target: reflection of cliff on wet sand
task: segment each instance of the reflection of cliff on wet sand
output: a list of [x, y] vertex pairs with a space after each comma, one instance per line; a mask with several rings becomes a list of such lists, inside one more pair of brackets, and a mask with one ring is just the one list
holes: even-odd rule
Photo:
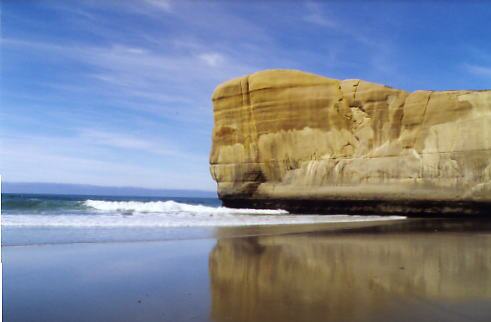
[[415, 318], [432, 321], [439, 318], [448, 321], [475, 320], [489, 321], [485, 316], [490, 314], [491, 288], [491, 234], [485, 233], [440, 232], [431, 234], [413, 233], [396, 234], [390, 233], [370, 234], [361, 232], [346, 234], [308, 234], [219, 240], [210, 256], [210, 267], [212, 298], [212, 318], [216, 321], [408, 321]]

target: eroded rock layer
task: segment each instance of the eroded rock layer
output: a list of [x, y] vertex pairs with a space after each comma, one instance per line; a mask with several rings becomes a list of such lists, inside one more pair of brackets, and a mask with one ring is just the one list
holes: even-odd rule
[[293, 70], [268, 70], [228, 81], [218, 86], [213, 94], [214, 116], [213, 144], [210, 159], [212, 176], [217, 182], [219, 195], [226, 206], [276, 207], [280, 206], [302, 212], [337, 211], [340, 204], [346, 211], [361, 212], [439, 212], [444, 208], [451, 212], [478, 212], [491, 204], [491, 91], [418, 91], [411, 93], [360, 80], [338, 80]]

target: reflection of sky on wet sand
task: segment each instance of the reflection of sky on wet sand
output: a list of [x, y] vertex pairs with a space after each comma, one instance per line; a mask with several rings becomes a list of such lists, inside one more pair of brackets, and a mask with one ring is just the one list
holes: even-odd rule
[[2, 247], [3, 271], [3, 313], [4, 321], [14, 322], [61, 321], [81, 322], [92, 321], [116, 322], [129, 321], [207, 321], [209, 317], [209, 297], [208, 254], [216, 241], [208, 240], [187, 240], [155, 242], [65, 244], [34, 246], [22, 246]]
[[[424, 321], [490, 321], [491, 314], [491, 234], [480, 232], [467, 233], [439, 225], [433, 229], [425, 226], [421, 232], [397, 231], [374, 234], [368, 231], [356, 233], [273, 236], [253, 237], [245, 239], [220, 239], [210, 255], [210, 270], [212, 301], [211, 315], [215, 321], [405, 321], [419, 320]], [[451, 231], [435, 233], [435, 229]], [[395, 231], [401, 227], [392, 226]]]
[[2, 248], [3, 273], [3, 312], [5, 321], [172, 321], [256, 322], [321, 321], [491, 321], [491, 222], [448, 222], [444, 225], [429, 221], [416, 222], [410, 219], [402, 223], [340, 227], [336, 230], [305, 232], [313, 227], [268, 227], [216, 231], [217, 239], [171, 240], [155, 242], [123, 242], [29, 246], [7, 246]]

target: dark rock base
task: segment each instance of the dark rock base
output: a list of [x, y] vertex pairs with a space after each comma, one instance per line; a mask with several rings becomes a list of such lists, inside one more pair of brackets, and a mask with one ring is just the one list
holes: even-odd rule
[[236, 199], [222, 198], [223, 206], [233, 208], [276, 209], [284, 209], [291, 213], [300, 214], [332, 214], [369, 215], [397, 215], [417, 217], [456, 217], [465, 216], [486, 217], [491, 218], [491, 203], [487, 202], [463, 201], [411, 201], [377, 200], [319, 200], [297, 199]]

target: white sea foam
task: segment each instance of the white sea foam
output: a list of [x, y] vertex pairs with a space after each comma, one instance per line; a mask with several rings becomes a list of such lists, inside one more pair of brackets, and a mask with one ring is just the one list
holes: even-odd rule
[[284, 210], [249, 209], [237, 209], [222, 207], [212, 207], [201, 205], [195, 205], [176, 202], [171, 200], [167, 201], [142, 202], [134, 201], [110, 201], [88, 200], [83, 203], [89, 207], [102, 211], [117, 212], [157, 213], [170, 213], [174, 214], [178, 213], [201, 214], [253, 214], [272, 215], [287, 214], [288, 212]]
[[327, 223], [370, 221], [397, 220], [406, 218], [395, 216], [359, 216], [337, 215], [292, 215], [283, 210], [234, 209], [222, 207], [214, 207], [199, 205], [194, 205], [172, 201], [141, 202], [127, 201], [118, 202], [114, 201], [106, 201], [88, 200], [83, 203], [94, 211], [81, 214], [19, 214], [2, 216], [2, 226], [21, 227], [83, 227], [87, 228], [94, 227], [169, 227], [240, 226], [294, 224]]

